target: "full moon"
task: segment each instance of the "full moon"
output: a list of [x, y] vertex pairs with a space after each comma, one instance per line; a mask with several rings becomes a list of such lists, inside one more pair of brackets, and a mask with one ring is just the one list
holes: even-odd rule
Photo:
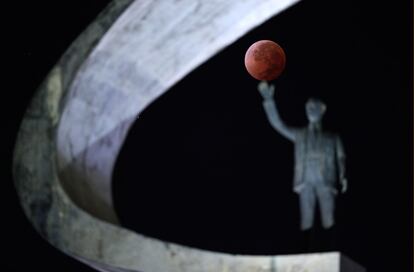
[[258, 80], [264, 80], [268, 81], [273, 80], [280, 76], [284, 69], [285, 68], [286, 58], [285, 54], [282, 48], [276, 43], [272, 41], [268, 40], [260, 40], [251, 45], [248, 49], [245, 55], [245, 65], [248, 72], [251, 76]]

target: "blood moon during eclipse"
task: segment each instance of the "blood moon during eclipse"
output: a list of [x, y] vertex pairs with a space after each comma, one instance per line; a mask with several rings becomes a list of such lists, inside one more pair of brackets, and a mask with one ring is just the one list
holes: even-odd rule
[[268, 81], [273, 80], [280, 76], [284, 69], [285, 68], [286, 58], [284, 51], [278, 44], [272, 41], [268, 40], [261, 40], [252, 44], [248, 49], [245, 55], [245, 65], [248, 72], [251, 76], [258, 80], [264, 80]]

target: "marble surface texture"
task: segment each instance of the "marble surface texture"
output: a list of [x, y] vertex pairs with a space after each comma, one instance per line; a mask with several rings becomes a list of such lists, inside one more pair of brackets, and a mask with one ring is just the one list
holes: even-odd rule
[[143, 109], [188, 73], [251, 29], [295, 3], [297, 0], [213, 0], [209, 1], [175, 0], [158, 1], [140, 0], [114, 0], [68, 49], [36, 92], [22, 122], [15, 147], [13, 169], [15, 184], [22, 205], [27, 216], [40, 235], [58, 249], [100, 271], [192, 271], [328, 271], [291, 268], [291, 263], [313, 264], [327, 262], [334, 267], [330, 271], [338, 271], [340, 257], [338, 253], [313, 255], [296, 257], [280, 256], [240, 256], [204, 251], [162, 241], [141, 235], [120, 226], [112, 206], [111, 191], [111, 174], [116, 157], [129, 127]]

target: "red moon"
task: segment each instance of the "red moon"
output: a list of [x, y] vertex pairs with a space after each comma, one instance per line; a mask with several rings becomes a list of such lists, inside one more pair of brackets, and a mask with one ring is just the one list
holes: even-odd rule
[[245, 65], [248, 72], [251, 76], [258, 80], [264, 80], [268, 81], [273, 80], [280, 76], [284, 69], [285, 68], [286, 58], [284, 51], [278, 44], [272, 41], [268, 40], [260, 40], [251, 45], [248, 49], [245, 55]]

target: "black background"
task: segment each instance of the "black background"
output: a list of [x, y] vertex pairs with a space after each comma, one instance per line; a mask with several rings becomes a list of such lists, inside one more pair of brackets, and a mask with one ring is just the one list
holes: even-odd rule
[[[278, 254], [333, 250], [340, 250], [372, 271], [412, 271], [412, 100], [412, 3], [400, 1], [390, 4], [376, 2], [304, 0], [251, 32], [189, 75], [142, 113], [130, 132], [118, 160], [114, 174], [114, 197], [116, 209], [125, 226], [146, 234], [187, 245], [226, 252], [256, 254]], [[13, 145], [20, 121], [34, 91], [67, 47], [109, 1], [88, 0], [67, 2], [47, 1], [36, 2], [26, 1], [10, 9], [14, 24], [10, 24], [13, 62], [7, 68], [15, 77], [14, 88], [3, 92], [7, 102], [6, 143], [5, 150], [7, 171], [5, 201], [6, 213], [3, 217], [6, 256], [2, 261], [12, 271], [34, 269], [68, 271], [94, 271], [65, 256], [50, 246], [38, 236], [22, 213], [12, 183], [10, 170]], [[328, 108], [323, 127], [341, 134], [346, 148], [349, 185], [348, 193], [338, 198], [337, 226], [327, 233], [318, 227], [311, 233], [300, 233], [297, 197], [291, 190], [293, 167], [293, 146], [271, 129], [266, 120], [256, 88], [257, 82], [246, 73], [243, 62], [244, 54], [250, 44], [261, 39], [275, 40], [284, 48], [287, 56], [286, 70], [276, 82], [276, 97], [283, 119], [290, 125], [305, 126], [304, 103], [309, 96], [317, 96], [326, 102]]]

